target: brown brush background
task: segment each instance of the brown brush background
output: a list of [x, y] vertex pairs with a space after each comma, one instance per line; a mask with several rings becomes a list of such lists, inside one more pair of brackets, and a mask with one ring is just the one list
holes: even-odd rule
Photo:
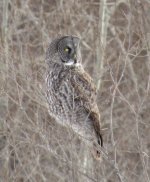
[[[0, 181], [5, 182], [24, 182], [91, 182], [146, 182], [150, 181], [150, 73], [150, 0], [144, 0], [67, 0], [1, 0], [0, 3], [0, 113]], [[104, 141], [104, 152], [102, 155], [102, 161], [95, 161], [92, 156], [88, 151], [88, 147], [69, 129], [59, 125], [48, 115], [46, 100], [44, 94], [45, 60], [45, 52], [50, 41], [58, 35], [68, 35], [72, 34], [80, 37], [83, 63], [85, 68], [93, 78], [98, 88], [98, 104], [101, 114], [101, 124]]]

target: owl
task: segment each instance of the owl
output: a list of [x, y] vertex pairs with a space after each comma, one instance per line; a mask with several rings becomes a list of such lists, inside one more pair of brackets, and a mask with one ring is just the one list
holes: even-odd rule
[[84, 69], [82, 65], [81, 56], [79, 47], [80, 39], [75, 36], [62, 36], [52, 41], [49, 46], [46, 53], [47, 72], [46, 79], [46, 94], [49, 110], [50, 115], [54, 117], [57, 122], [62, 125], [70, 128], [78, 135], [87, 143], [91, 146], [91, 150], [93, 154], [96, 159], [100, 159], [100, 152], [98, 147], [103, 145], [102, 137], [100, 131], [100, 115], [96, 101], [96, 88], [93, 81], [89, 75]]

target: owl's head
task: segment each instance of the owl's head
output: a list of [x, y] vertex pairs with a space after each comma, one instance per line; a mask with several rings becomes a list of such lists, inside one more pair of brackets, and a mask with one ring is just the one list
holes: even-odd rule
[[76, 66], [81, 63], [79, 62], [81, 61], [80, 58], [79, 45], [80, 39], [78, 37], [72, 36], [63, 36], [63, 37], [53, 40], [50, 45], [47, 51], [46, 59], [50, 65], [50, 62], [54, 62], [60, 64], [58, 65], [72, 66]]

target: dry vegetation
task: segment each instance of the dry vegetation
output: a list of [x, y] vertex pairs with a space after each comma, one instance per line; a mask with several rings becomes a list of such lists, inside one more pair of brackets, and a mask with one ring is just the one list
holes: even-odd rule
[[[0, 181], [4, 182], [11, 181], [20, 182], [22, 181], [37, 182], [45, 181], [56, 182], [150, 182], [150, 71], [150, 0], [84, 0], [80, 1], [48, 0], [1, 0], [0, 3], [0, 107]], [[44, 93], [45, 51], [51, 39], [60, 35], [73, 34], [81, 37], [81, 45], [83, 61], [85, 68], [92, 75], [99, 90], [98, 99], [98, 105], [101, 112], [101, 118], [104, 141], [103, 159], [101, 163], [99, 161], [95, 161], [89, 153], [87, 147], [68, 129], [58, 125], [48, 114]]]

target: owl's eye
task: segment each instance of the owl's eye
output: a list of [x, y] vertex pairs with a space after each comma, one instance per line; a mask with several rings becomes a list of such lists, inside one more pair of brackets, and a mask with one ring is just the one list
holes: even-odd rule
[[71, 53], [71, 48], [69, 47], [65, 47], [64, 50], [66, 52], [69, 54]]

